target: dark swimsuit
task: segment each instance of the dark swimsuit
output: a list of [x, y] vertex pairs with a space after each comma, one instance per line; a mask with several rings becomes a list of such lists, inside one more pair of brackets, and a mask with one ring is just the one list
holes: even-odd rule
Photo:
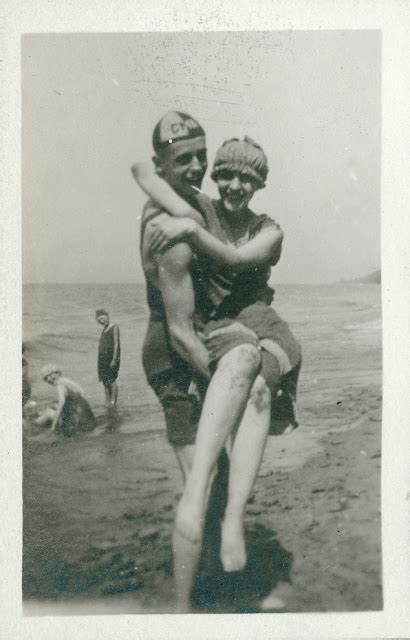
[[113, 325], [102, 332], [99, 343], [98, 356], [98, 377], [101, 382], [112, 384], [117, 379], [120, 366], [120, 345], [118, 345], [117, 358], [114, 367], [109, 367], [114, 354], [114, 327], [117, 325]]
[[[147, 300], [150, 312], [149, 321], [142, 352], [143, 366], [148, 382], [155, 392], [163, 407], [168, 440], [172, 446], [181, 447], [194, 444], [201, 407], [196, 396], [187, 393], [193, 377], [192, 368], [172, 349], [165, 309], [160, 290], [151, 283], [146, 275]], [[203, 327], [213, 306], [207, 292], [207, 283], [197, 261], [192, 260], [191, 272], [195, 298], [195, 327]], [[148, 221], [162, 212], [150, 199], [145, 206], [141, 229], [141, 254], [145, 228]], [[214, 214], [212, 202], [208, 199], [201, 201], [196, 197], [192, 205], [201, 212], [206, 223]]]
[[[270, 264], [264, 264], [235, 276], [229, 270], [216, 267], [206, 255], [199, 254], [194, 257], [191, 269], [195, 298], [195, 328], [208, 334], [214, 329], [236, 322], [241, 322], [256, 333], [259, 339], [268, 338], [277, 344], [279, 358], [263, 350], [261, 373], [272, 393], [272, 407], [271, 434], [282, 433], [288, 425], [297, 426], [295, 406], [297, 384], [301, 360], [300, 348], [287, 325], [270, 306], [274, 293], [267, 283], [270, 273]], [[172, 444], [181, 446], [194, 443], [201, 407], [193, 407], [194, 397], [186, 394], [192, 377], [192, 369], [171, 349], [165, 311], [160, 291], [147, 280], [147, 299], [150, 310], [150, 319], [143, 349], [143, 364], [147, 378], [163, 405], [167, 425], [168, 439]], [[202, 213], [208, 231], [226, 244], [227, 238], [218, 217], [218, 202], [212, 202], [202, 194], [196, 198], [195, 208]], [[215, 365], [224, 354], [235, 346], [253, 341], [247, 334], [233, 332], [221, 337], [210, 351], [211, 364]], [[266, 215], [256, 215], [251, 212], [249, 240], [266, 228], [277, 224]], [[162, 212], [150, 200], [145, 207], [141, 235], [141, 248], [147, 220]], [[282, 367], [281, 359], [286, 359], [286, 366]]]
[[77, 432], [83, 432], [92, 430], [96, 425], [96, 420], [89, 404], [82, 394], [72, 389], [67, 385], [64, 385], [66, 390], [66, 397], [62, 413], [56, 430], [66, 436], [70, 436]]
[[[298, 379], [301, 365], [301, 348], [287, 324], [270, 306], [274, 293], [268, 284], [271, 268], [270, 263], [265, 263], [246, 271], [236, 274], [218, 267], [218, 274], [212, 277], [208, 285], [213, 292], [214, 309], [208, 322], [202, 332], [207, 336], [215, 330], [233, 325], [231, 330], [206, 343], [210, 358], [211, 369], [215, 368], [218, 361], [229, 351], [240, 344], [250, 343], [258, 346], [259, 340], [269, 339], [272, 351], [262, 350], [262, 364], [260, 374], [265, 380], [271, 392], [272, 403], [270, 435], [281, 434], [289, 426], [297, 427], [296, 396]], [[266, 228], [278, 226], [276, 222], [264, 214], [257, 215], [248, 209], [249, 223], [247, 240], [241, 240], [234, 245], [240, 246], [255, 237]], [[229, 244], [226, 233], [218, 221], [222, 213], [220, 201], [213, 201], [217, 219], [211, 232], [222, 241]], [[237, 328], [235, 323], [240, 323], [254, 332], [258, 340]], [[215, 290], [214, 280], [225, 276], [226, 287]], [[211, 274], [214, 267], [209, 263]]]

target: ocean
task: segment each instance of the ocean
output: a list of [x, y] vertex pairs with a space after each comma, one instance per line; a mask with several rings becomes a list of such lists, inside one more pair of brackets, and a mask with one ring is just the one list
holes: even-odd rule
[[[103, 386], [98, 382], [96, 370], [98, 341], [101, 329], [95, 320], [95, 308], [102, 307], [110, 311], [111, 321], [120, 325], [122, 356], [119, 380], [121, 417], [120, 433], [162, 428], [158, 406], [155, 396], [146, 382], [141, 363], [141, 351], [148, 317], [144, 285], [92, 285], [56, 284], [52, 285], [25, 285], [23, 297], [23, 339], [26, 344], [33, 398], [43, 403], [53, 397], [53, 389], [43, 382], [39, 373], [42, 366], [48, 362], [59, 364], [66, 376], [80, 383], [96, 413], [101, 414], [104, 408]], [[325, 286], [289, 285], [276, 287], [274, 305], [280, 315], [287, 320], [303, 347], [303, 368], [300, 383], [300, 396], [307, 387], [311, 394], [312, 388], [321, 394], [331, 391], [337, 384], [358, 381], [363, 377], [380, 381], [381, 357], [381, 303], [379, 286], [362, 284], [338, 284]]]
[[[181, 484], [175, 460], [166, 440], [161, 410], [154, 394], [146, 382], [141, 363], [141, 350], [148, 318], [144, 285], [93, 285], [56, 284], [52, 285], [25, 285], [23, 292], [23, 332], [32, 390], [31, 397], [41, 408], [54, 399], [55, 390], [41, 380], [40, 369], [45, 363], [56, 362], [65, 375], [81, 384], [100, 424], [96, 432], [46, 444], [27, 437], [24, 441], [24, 533], [23, 594], [26, 599], [53, 600], [139, 592], [134, 607], [152, 611], [155, 602], [164, 604], [169, 595], [161, 594], [161, 571], [169, 574], [170, 540], [172, 513]], [[318, 438], [332, 430], [342, 432], [358, 423], [380, 395], [382, 367], [380, 286], [372, 284], [345, 283], [332, 285], [277, 285], [273, 304], [280, 315], [287, 320], [302, 346], [303, 362], [298, 398], [300, 429], [304, 443], [290, 461], [282, 460], [284, 468], [301, 465], [316, 451]], [[97, 352], [100, 329], [95, 320], [95, 308], [107, 308], [111, 321], [119, 324], [121, 336], [121, 365], [119, 379], [118, 420], [107, 429], [103, 388], [97, 377]]]

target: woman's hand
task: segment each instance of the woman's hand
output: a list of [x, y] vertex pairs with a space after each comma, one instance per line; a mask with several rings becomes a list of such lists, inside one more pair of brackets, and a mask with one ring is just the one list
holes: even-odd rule
[[146, 226], [145, 237], [147, 242], [148, 248], [150, 252], [162, 252], [171, 245], [188, 239], [194, 232], [197, 225], [191, 218], [177, 218], [162, 214], [150, 220]]

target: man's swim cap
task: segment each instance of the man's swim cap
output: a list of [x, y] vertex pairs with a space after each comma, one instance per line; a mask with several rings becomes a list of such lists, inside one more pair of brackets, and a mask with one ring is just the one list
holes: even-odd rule
[[61, 368], [58, 366], [54, 364], [48, 364], [44, 366], [43, 366], [41, 370], [41, 375], [43, 379], [49, 375], [53, 373], [60, 373], [61, 375]]
[[102, 316], [107, 316], [109, 315], [107, 311], [103, 309], [97, 309], [95, 314], [96, 318], [98, 318]]
[[214, 181], [216, 181], [220, 172], [224, 170], [236, 171], [240, 171], [253, 177], [258, 184], [258, 188], [263, 188], [268, 174], [268, 160], [262, 148], [246, 135], [243, 141], [235, 138], [225, 141], [220, 149], [217, 151], [211, 176]]
[[154, 150], [159, 153], [170, 144], [181, 140], [195, 138], [201, 136], [205, 136], [205, 132], [199, 123], [193, 118], [187, 114], [175, 111], [170, 111], [164, 115], [154, 128], [152, 140]]

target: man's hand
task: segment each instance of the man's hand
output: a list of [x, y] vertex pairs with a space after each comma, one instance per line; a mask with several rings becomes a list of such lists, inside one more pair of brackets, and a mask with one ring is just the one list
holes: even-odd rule
[[195, 221], [189, 218], [174, 218], [166, 214], [161, 214], [148, 222], [145, 231], [145, 238], [150, 252], [156, 252], [160, 253], [166, 250], [169, 246], [188, 239], [190, 235], [194, 232], [196, 225]]

